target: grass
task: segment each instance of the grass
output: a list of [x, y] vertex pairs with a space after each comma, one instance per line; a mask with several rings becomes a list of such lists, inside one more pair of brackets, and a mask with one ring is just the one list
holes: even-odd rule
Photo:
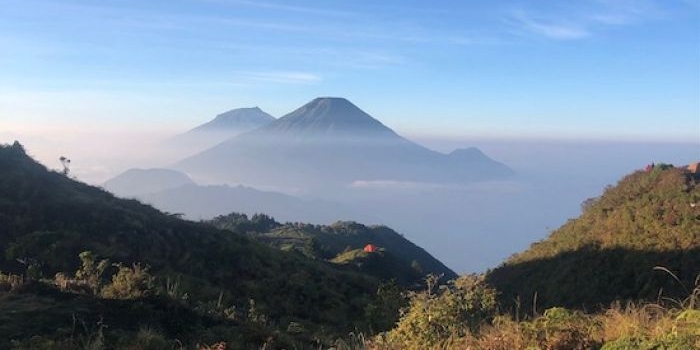
[[[478, 332], [464, 336], [449, 336], [432, 347], [422, 347], [423, 350], [615, 350], [685, 350], [700, 349], [700, 285], [694, 289], [689, 297], [682, 301], [661, 300], [659, 303], [629, 304], [621, 305], [616, 303], [606, 310], [595, 314], [587, 314], [562, 308], [552, 308], [539, 315], [526, 320], [516, 320], [509, 316], [498, 316], [491, 323], [483, 325]], [[387, 342], [385, 337], [379, 336], [367, 348], [373, 350], [401, 350], [414, 349], [405, 345], [400, 346]]]

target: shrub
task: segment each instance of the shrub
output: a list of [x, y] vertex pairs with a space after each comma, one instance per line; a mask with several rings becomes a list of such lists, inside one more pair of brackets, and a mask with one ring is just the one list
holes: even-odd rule
[[6, 274], [0, 273], [0, 291], [14, 291], [25, 283], [25, 279], [21, 276], [14, 274]]
[[117, 272], [112, 277], [112, 282], [103, 288], [102, 292], [102, 296], [106, 298], [119, 299], [132, 299], [141, 298], [152, 294], [154, 290], [154, 278], [149, 272], [147, 267], [143, 267], [139, 264], [133, 264], [132, 267], [126, 267], [119, 264]]
[[596, 342], [595, 335], [600, 329], [600, 323], [592, 317], [577, 311], [572, 311], [564, 308], [555, 307], [546, 310], [543, 315], [530, 322], [524, 324], [525, 333], [533, 340], [537, 348], [552, 350], [583, 350], [591, 348]]
[[439, 344], [445, 344], [461, 337], [477, 332], [481, 324], [490, 321], [496, 313], [496, 291], [484, 282], [483, 276], [471, 275], [464, 275], [446, 285], [434, 292], [437, 276], [428, 276], [428, 289], [422, 292], [412, 293], [409, 297], [409, 306], [403, 310], [403, 314], [396, 327], [386, 335], [388, 342], [403, 349], [426, 349]]
[[82, 264], [80, 268], [76, 271], [75, 276], [77, 280], [81, 280], [91, 288], [94, 295], [98, 295], [102, 285], [103, 284], [102, 277], [109, 264], [109, 260], [105, 259], [98, 262], [95, 254], [90, 251], [84, 251], [79, 254]]

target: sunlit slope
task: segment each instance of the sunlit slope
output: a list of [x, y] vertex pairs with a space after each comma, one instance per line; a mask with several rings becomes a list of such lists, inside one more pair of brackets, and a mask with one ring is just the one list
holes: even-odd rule
[[[658, 165], [649, 171], [638, 171], [623, 178], [616, 186], [607, 188], [601, 197], [584, 201], [582, 215], [568, 222], [544, 240], [533, 244], [529, 249], [510, 258], [501, 266], [490, 272], [489, 280], [501, 290], [503, 300], [518, 300], [528, 308], [534, 304], [541, 306], [595, 307], [617, 300], [653, 300], [659, 296], [681, 298], [687, 295], [700, 271], [700, 188], [697, 177], [685, 169], [662, 165]], [[661, 268], [670, 270], [678, 277], [679, 281]]]

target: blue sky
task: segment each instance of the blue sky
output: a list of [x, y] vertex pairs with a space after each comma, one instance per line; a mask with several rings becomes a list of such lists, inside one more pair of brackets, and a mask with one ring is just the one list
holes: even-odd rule
[[696, 0], [456, 1], [314, 1], [184, 0], [154, 1], [0, 0], [0, 131], [20, 132], [110, 128], [176, 131], [193, 127], [230, 108], [257, 106], [279, 117], [317, 96], [344, 96], [398, 132], [410, 134], [496, 138], [560, 138], [681, 141], [700, 142], [700, 6]]

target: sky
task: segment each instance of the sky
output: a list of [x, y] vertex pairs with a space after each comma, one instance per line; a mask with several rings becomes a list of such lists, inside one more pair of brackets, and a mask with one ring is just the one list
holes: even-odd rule
[[0, 0], [0, 134], [39, 137], [66, 135], [79, 132], [129, 131], [174, 133], [187, 130], [233, 108], [258, 106], [278, 118], [318, 96], [344, 96], [385, 124], [406, 135], [485, 138], [628, 140], [700, 142], [700, 6], [697, 0], [447, 1], [403, 1], [157, 0]]

